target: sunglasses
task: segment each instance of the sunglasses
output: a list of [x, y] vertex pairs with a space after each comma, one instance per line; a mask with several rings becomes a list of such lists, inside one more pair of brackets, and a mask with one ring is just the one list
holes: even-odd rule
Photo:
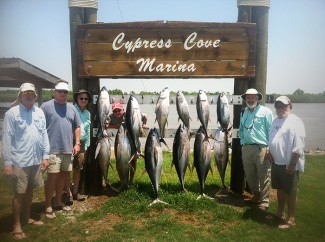
[[61, 93], [67, 94], [69, 92], [65, 90], [56, 90], [56, 92]]
[[84, 101], [84, 100], [87, 101], [90, 99], [88, 98], [86, 98], [80, 97], [79, 100]]
[[35, 92], [31, 91], [23, 91], [22, 94], [35, 94]]
[[115, 113], [121, 112], [121, 109], [116, 109], [112, 112]]

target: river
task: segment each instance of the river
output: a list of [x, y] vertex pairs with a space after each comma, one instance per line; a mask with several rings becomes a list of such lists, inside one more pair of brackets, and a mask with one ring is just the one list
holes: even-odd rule
[[[306, 131], [306, 150], [311, 150], [320, 149], [325, 150], [325, 132], [322, 126], [323, 122], [325, 119], [325, 103], [294, 103], [293, 106], [292, 112], [301, 118], [304, 123]], [[151, 127], [156, 126], [158, 129], [158, 123], [154, 123], [155, 119], [155, 105], [147, 104], [142, 104], [140, 107], [142, 112], [148, 114], [148, 126]], [[176, 104], [170, 104], [168, 120], [168, 128], [177, 128], [181, 121], [178, 121], [178, 117], [176, 108]], [[207, 127], [213, 129], [218, 127], [217, 118], [216, 105], [210, 105], [210, 121]], [[196, 107], [195, 105], [189, 105], [191, 120], [191, 129], [198, 128], [201, 124], [197, 118]], [[273, 104], [265, 104], [272, 110], [275, 116], [275, 110]], [[233, 105], [231, 105], [231, 114], [232, 110]]]
[[[293, 106], [292, 112], [301, 118], [305, 125], [306, 133], [306, 150], [313, 150], [318, 149], [325, 150], [325, 132], [323, 126], [323, 122], [325, 119], [325, 103], [294, 103]], [[158, 127], [157, 121], [155, 124], [155, 104], [140, 104], [141, 112], [146, 113], [148, 117], [148, 127]], [[179, 125], [181, 121], [178, 121], [178, 117], [175, 103], [170, 104], [168, 120], [168, 128], [176, 129]], [[208, 125], [208, 129], [214, 129], [218, 127], [217, 120], [216, 105], [210, 104], [210, 121]], [[200, 124], [198, 118], [197, 120], [196, 105], [189, 105], [191, 120], [191, 129], [197, 129]], [[266, 104], [273, 112], [275, 115], [275, 110], [272, 104]], [[172, 146], [172, 139], [167, 139], [168, 144], [171, 150]], [[2, 103], [0, 106], [8, 106], [10, 103]], [[145, 141], [141, 138], [142, 147], [144, 147]], [[232, 112], [233, 104], [231, 106], [231, 114]], [[192, 143], [195, 139], [191, 139]], [[0, 122], [0, 123], [2, 127], [2, 122]], [[126, 108], [126, 105], [123, 106]]]

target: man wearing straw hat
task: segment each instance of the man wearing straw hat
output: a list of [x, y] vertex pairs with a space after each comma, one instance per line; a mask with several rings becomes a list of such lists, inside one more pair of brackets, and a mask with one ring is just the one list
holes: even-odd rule
[[243, 166], [249, 188], [253, 196], [253, 197], [247, 201], [252, 204], [257, 204], [263, 210], [268, 209], [269, 205], [269, 199], [271, 176], [270, 162], [265, 157], [268, 145], [270, 127], [273, 119], [272, 111], [268, 108], [259, 104], [258, 101], [264, 97], [255, 89], [251, 88], [246, 91], [246, 93], [241, 96], [245, 101], [247, 106], [241, 116], [240, 121], [240, 126], [239, 130], [240, 134], [240, 142], [242, 146], [242, 156]]
[[17, 99], [13, 104], [11, 108], [6, 112], [3, 125], [3, 140], [2, 155], [4, 162], [4, 174], [12, 178], [14, 191], [13, 206], [13, 218], [14, 222], [12, 234], [14, 238], [18, 240], [25, 239], [26, 236], [22, 229], [22, 224], [27, 223], [33, 225], [43, 225], [43, 221], [36, 221], [30, 217], [30, 213], [33, 196], [33, 188], [44, 186], [42, 173], [48, 168], [49, 148], [49, 142], [46, 127], [46, 120], [43, 111], [39, 108], [34, 106], [34, 103], [37, 98], [36, 90], [34, 85], [30, 83], [23, 83], [20, 88]]

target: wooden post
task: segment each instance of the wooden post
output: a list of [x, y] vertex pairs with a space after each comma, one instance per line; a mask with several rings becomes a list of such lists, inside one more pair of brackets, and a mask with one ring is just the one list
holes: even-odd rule
[[[99, 78], [90, 78], [84, 79], [78, 77], [78, 50], [77, 27], [78, 25], [92, 23], [97, 23], [97, 5], [89, 7], [85, 6], [80, 7], [78, 6], [71, 6], [69, 1], [70, 29], [71, 59], [72, 71], [72, 85], [74, 93], [80, 89], [85, 89], [89, 91], [92, 95], [96, 95], [100, 92], [100, 87]], [[91, 195], [97, 195], [102, 192], [101, 185], [101, 174], [99, 170], [99, 165], [94, 160], [97, 139], [93, 137], [92, 131], [95, 126], [94, 119], [96, 111], [96, 108], [94, 104], [89, 104], [88, 109], [91, 114], [91, 142], [88, 153], [88, 160], [85, 161], [84, 172], [84, 183], [85, 193]], [[94, 2], [92, 0], [92, 5]], [[80, 3], [84, 4], [85, 2]]]
[[[244, 6], [238, 5], [238, 22], [251, 22], [256, 23], [257, 34], [256, 41], [256, 74], [255, 78], [235, 78], [234, 85], [234, 95], [241, 95], [249, 88], [255, 88], [266, 97], [266, 82], [267, 60], [268, 20], [268, 6], [263, 6], [253, 7], [244, 5]], [[233, 138], [232, 147], [231, 173], [230, 184], [230, 188], [235, 194], [239, 195], [243, 194], [245, 187], [245, 176], [242, 164], [240, 138]], [[239, 126], [241, 113], [245, 106], [244, 101], [242, 106], [234, 105], [234, 111], [233, 128], [238, 130]], [[261, 104], [265, 104], [265, 97], [261, 102]]]
[[252, 16], [252, 22], [256, 24], [257, 31], [256, 42], [256, 54], [257, 52], [256, 61], [257, 65], [256, 66], [256, 76], [253, 84], [256, 89], [263, 94], [263, 100], [259, 102], [264, 105], [266, 100], [266, 89], [267, 67], [267, 61], [268, 39], [268, 15], [269, 7], [253, 7]]

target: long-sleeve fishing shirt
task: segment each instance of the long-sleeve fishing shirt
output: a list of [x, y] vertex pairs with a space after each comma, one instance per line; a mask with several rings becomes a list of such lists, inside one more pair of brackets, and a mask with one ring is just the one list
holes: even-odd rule
[[19, 105], [12, 107], [6, 112], [3, 124], [3, 136], [2, 140], [3, 144], [2, 151], [2, 156], [4, 161], [4, 165], [8, 166], [12, 165], [20, 167], [26, 167], [40, 164], [43, 159], [49, 159], [49, 141], [46, 129], [46, 121], [44, 113], [40, 108], [33, 106], [29, 109], [28, 109], [19, 102]]
[[257, 144], [262, 145], [268, 145], [270, 127], [273, 119], [273, 115], [272, 111], [268, 108], [259, 104], [254, 108], [253, 112], [250, 111], [248, 107], [246, 107], [240, 119], [240, 125], [239, 129], [240, 137], [240, 141], [241, 145]]

